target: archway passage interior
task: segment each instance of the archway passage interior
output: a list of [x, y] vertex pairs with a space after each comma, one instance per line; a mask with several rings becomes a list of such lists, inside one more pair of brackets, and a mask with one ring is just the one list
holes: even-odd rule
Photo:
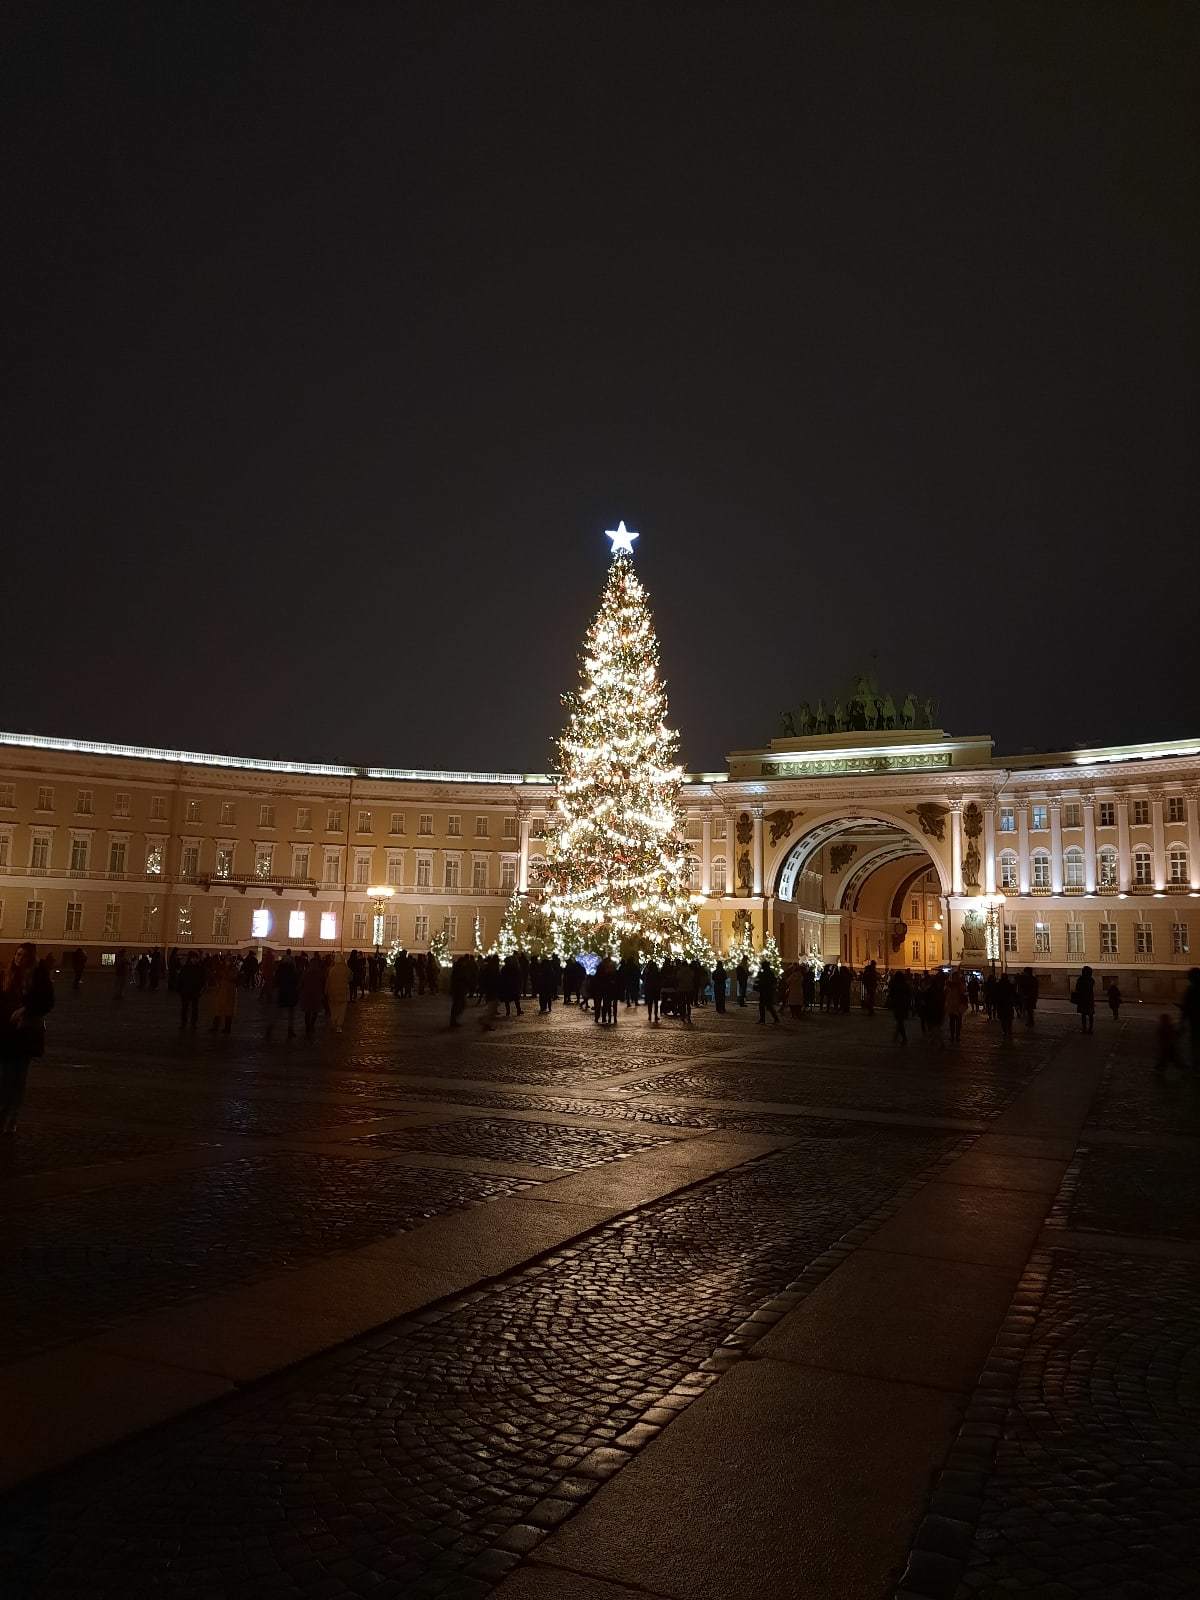
[[825, 821], [797, 841], [780, 866], [775, 891], [775, 931], [784, 959], [838, 960], [858, 968], [872, 959], [882, 968], [930, 968], [949, 958], [948, 910], [941, 875], [931, 855], [912, 834], [885, 819], [857, 818]]

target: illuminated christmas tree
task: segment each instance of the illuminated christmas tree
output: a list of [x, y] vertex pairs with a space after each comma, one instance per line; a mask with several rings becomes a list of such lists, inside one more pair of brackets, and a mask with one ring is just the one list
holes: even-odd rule
[[659, 674], [659, 650], [646, 594], [630, 560], [634, 537], [623, 524], [606, 536], [613, 540], [612, 560], [600, 607], [585, 639], [578, 691], [563, 697], [570, 716], [559, 744], [558, 802], [549, 826], [542, 903], [562, 952], [629, 950], [708, 954], [687, 891], [682, 816], [678, 802], [683, 771], [677, 761], [677, 734], [667, 726], [666, 688]]

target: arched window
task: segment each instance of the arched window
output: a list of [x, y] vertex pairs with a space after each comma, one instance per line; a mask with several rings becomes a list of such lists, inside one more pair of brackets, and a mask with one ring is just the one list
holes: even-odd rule
[[1113, 846], [1105, 846], [1099, 850], [1097, 858], [1097, 866], [1098, 884], [1105, 887], [1114, 886], [1118, 883], [1118, 852]]
[[690, 892], [695, 893], [699, 891], [701, 882], [701, 864], [698, 858], [689, 855], [686, 864], [686, 870], [687, 884]]
[[1083, 850], [1077, 847], [1070, 847], [1064, 853], [1063, 861], [1064, 869], [1064, 883], [1065, 887], [1083, 888], [1085, 880], [1085, 860]]
[[1044, 851], [1037, 851], [1032, 857], [1032, 887], [1036, 890], [1049, 890], [1051, 885], [1051, 859], [1049, 853]]
[[1139, 848], [1132, 853], [1133, 883], [1140, 887], [1148, 887], [1153, 885], [1153, 875], [1152, 856], [1149, 849]]
[[711, 892], [715, 895], [724, 895], [727, 891], [727, 877], [726, 858], [722, 856], [717, 856], [712, 859], [711, 866]]
[[1188, 854], [1187, 850], [1181, 846], [1173, 846], [1169, 849], [1168, 858], [1168, 882], [1174, 885], [1186, 885], [1190, 880]]
[[1005, 850], [1000, 853], [999, 864], [1000, 887], [1006, 891], [1017, 891], [1019, 887], [1019, 873], [1018, 858], [1016, 852], [1012, 850]]

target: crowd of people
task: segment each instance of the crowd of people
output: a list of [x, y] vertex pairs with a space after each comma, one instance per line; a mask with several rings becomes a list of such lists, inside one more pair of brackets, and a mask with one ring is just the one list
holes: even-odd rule
[[[845, 1015], [857, 1004], [870, 1015], [880, 1006], [892, 1015], [894, 1043], [906, 1046], [911, 1019], [933, 1041], [959, 1042], [966, 1013], [983, 1013], [1011, 1040], [1016, 1023], [1035, 1027], [1040, 985], [1034, 969], [984, 974], [957, 968], [880, 973], [873, 960], [857, 971], [844, 963], [789, 962], [780, 972], [764, 961], [754, 974], [745, 955], [728, 969], [721, 958], [711, 967], [697, 960], [539, 957], [520, 951], [505, 956], [460, 954], [449, 968], [450, 1027], [459, 1027], [472, 1000], [483, 1028], [493, 1028], [500, 1016], [523, 1015], [522, 999], [537, 999], [539, 1016], [549, 1015], [557, 1003], [591, 1013], [597, 1026], [615, 1027], [621, 1014], [644, 1007], [646, 1024], [657, 1027], [665, 1017], [690, 1026], [694, 1008], [712, 1005], [717, 1014], [757, 1001], [758, 1024], [779, 1024], [781, 1010], [796, 1020], [813, 1011]], [[241, 1003], [257, 1001], [264, 1038], [270, 1041], [279, 1025], [292, 1040], [300, 1028], [312, 1040], [320, 1022], [340, 1034], [351, 1002], [387, 988], [398, 998], [440, 993], [448, 978], [433, 952], [277, 953], [268, 947], [258, 951], [118, 951], [106, 972], [114, 1004], [123, 1005], [128, 992], [166, 990], [178, 1003], [180, 1032], [196, 1031], [204, 1000], [211, 1034], [230, 1035]], [[59, 958], [22, 943], [0, 977], [0, 1134], [14, 1132], [31, 1062], [45, 1051], [45, 1018], [54, 1007]], [[1161, 1013], [1156, 1030], [1156, 1067], [1179, 1065], [1180, 1034], [1190, 1037], [1189, 1065], [1200, 1069], [1200, 968], [1191, 969], [1177, 1022], [1170, 1013]], [[1098, 985], [1091, 967], [1084, 966], [1069, 995], [1085, 1034], [1093, 1033]], [[83, 984], [89, 957], [81, 947], [62, 957], [76, 992]], [[1110, 978], [1102, 996], [1117, 1021], [1124, 1001], [1118, 982]]]

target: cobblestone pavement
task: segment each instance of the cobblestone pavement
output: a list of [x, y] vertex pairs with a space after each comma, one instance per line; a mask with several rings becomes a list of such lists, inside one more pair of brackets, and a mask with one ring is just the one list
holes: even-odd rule
[[945, 1134], [873, 1128], [835, 1139], [813, 1138], [782, 1154], [733, 1171], [601, 1229], [582, 1244], [432, 1314], [419, 1315], [263, 1390], [219, 1405], [202, 1419], [176, 1424], [16, 1497], [4, 1517], [5, 1592], [16, 1595], [134, 1594], [479, 1596], [549, 1528], [569, 1514], [656, 1424], [640, 1421], [654, 1406], [704, 1362], [719, 1343], [822, 1250], [955, 1141]]
[[1200, 1134], [1200, 1072], [1175, 1067], [1162, 1073], [1154, 1071], [1144, 1028], [1136, 1030], [1127, 1027], [1112, 1053], [1101, 1089], [1093, 1104], [1089, 1127], [1126, 1132]]
[[653, 1134], [485, 1118], [463, 1118], [447, 1123], [358, 1136], [352, 1142], [396, 1150], [436, 1152], [457, 1155], [476, 1155], [499, 1161], [507, 1159], [551, 1167], [581, 1169], [604, 1163], [635, 1151], [661, 1146], [665, 1141]]
[[1053, 1221], [1060, 1226], [1108, 1233], [1200, 1239], [1200, 1149], [1106, 1144], [1081, 1148], [1053, 1211]]

